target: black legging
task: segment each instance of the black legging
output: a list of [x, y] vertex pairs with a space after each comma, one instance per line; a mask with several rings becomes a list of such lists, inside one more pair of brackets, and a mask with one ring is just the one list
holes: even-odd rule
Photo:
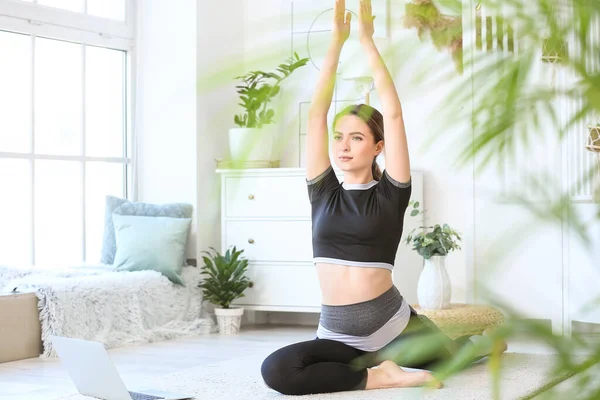
[[[466, 336], [453, 340], [445, 335], [426, 317], [411, 310], [411, 315], [409, 323], [403, 332], [385, 347], [375, 352], [367, 352], [333, 340], [317, 339], [297, 343], [281, 348], [270, 355], [262, 362], [261, 373], [266, 385], [272, 389], [287, 395], [300, 395], [365, 389], [367, 378], [367, 368], [375, 366], [386, 360], [392, 360], [404, 367], [433, 370], [437, 364], [448, 360], [464, 344], [470, 342]], [[417, 359], [410, 356], [410, 344], [405, 340], [416, 335], [433, 335], [436, 339], [436, 346], [430, 348], [427, 355]], [[398, 348], [406, 344], [406, 352]]]

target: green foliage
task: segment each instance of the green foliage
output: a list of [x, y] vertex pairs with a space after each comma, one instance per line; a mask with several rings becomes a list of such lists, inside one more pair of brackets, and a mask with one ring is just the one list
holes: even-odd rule
[[[596, 220], [590, 221], [591, 214], [583, 215], [570, 195], [593, 179], [593, 169], [576, 171], [577, 175], [565, 190], [560, 176], [530, 172], [525, 165], [514, 163], [519, 154], [527, 153], [551, 137], [564, 146], [567, 135], [580, 135], [586, 141], [591, 132], [580, 130], [600, 115], [600, 75], [592, 60], [600, 60], [600, 43], [597, 39], [597, 29], [594, 23], [600, 15], [600, 1], [577, 0], [561, 3], [550, 0], [488, 0], [484, 2], [463, 3], [475, 7], [481, 3], [485, 9], [486, 20], [473, 20], [463, 25], [473, 47], [463, 57], [464, 77], [457, 77], [454, 68], [441, 66], [439, 71], [425, 69], [418, 80], [453, 85], [440, 102], [440, 107], [431, 110], [451, 137], [450, 143], [459, 148], [455, 166], [468, 168], [478, 180], [481, 173], [501, 170], [507, 160], [513, 168], [502, 171], [507, 175], [516, 173], [523, 177], [521, 185], [540, 195], [532, 199], [522, 196], [513, 195], [503, 200], [532, 216], [534, 222], [524, 226], [516, 220], [486, 252], [486, 270], [489, 274], [530, 237], [537, 235], [540, 226], [553, 228], [567, 226], [572, 239], [584, 244], [584, 249], [591, 252], [597, 244], [590, 238], [591, 225], [600, 222], [600, 205], [591, 205]], [[498, 300], [507, 295], [492, 290], [495, 281], [486, 282], [481, 273], [476, 282], [477, 298], [502, 310], [508, 322], [494, 335], [494, 340], [509, 340], [512, 336], [527, 337], [545, 345], [556, 354], [547, 380], [521, 399], [599, 399], [600, 391], [595, 377], [600, 361], [600, 347], [575, 329], [568, 336], [554, 331], [552, 326], [544, 321], [531, 320], [530, 316]], [[419, 36], [446, 27], [436, 23], [444, 18], [430, 5], [441, 1], [415, 1], [415, 5], [406, 8], [409, 26], [418, 28]], [[499, 50], [493, 50], [491, 34], [483, 43], [479, 32], [493, 17], [498, 28], [502, 27], [509, 40], [507, 49], [497, 43]], [[439, 379], [443, 380], [460, 372], [468, 363], [470, 348], [461, 353], [438, 372]], [[501, 357], [493, 356], [488, 362], [493, 389], [492, 399], [505, 398], [499, 383]], [[545, 83], [539, 79], [540, 69], [555, 70], [557, 74], [571, 77], [566, 85], [548, 79]], [[439, 143], [439, 131], [423, 142], [423, 148], [434, 147]], [[562, 118], [566, 101], [573, 107], [570, 118]], [[405, 51], [398, 54], [398, 59], [407, 59], [414, 55]], [[497, 18], [506, 14], [510, 23], [499, 23]], [[600, 303], [596, 298], [589, 307], [597, 308]], [[510, 41], [512, 37], [518, 46], [513, 46]], [[539, 66], [544, 61], [554, 64]]]
[[239, 105], [245, 109], [245, 113], [234, 116], [234, 123], [241, 127], [254, 128], [260, 128], [264, 125], [274, 123], [275, 110], [267, 107], [272, 99], [279, 94], [282, 82], [296, 70], [306, 65], [309, 59], [305, 58], [300, 59], [296, 52], [294, 56], [289, 58], [286, 62], [278, 65], [275, 72], [267, 72], [259, 70], [252, 71], [242, 76], [238, 76], [234, 79], [241, 79], [244, 83], [236, 86], [241, 102]]
[[412, 207], [412, 209], [410, 212], [410, 216], [413, 217], [423, 213], [423, 212], [419, 210], [420, 204], [418, 201], [411, 200], [409, 203], [409, 207]]
[[426, 259], [430, 259], [433, 256], [446, 256], [452, 251], [460, 249], [459, 241], [462, 241], [461, 235], [446, 224], [442, 226], [436, 224], [435, 226], [427, 227], [429, 229], [434, 229], [430, 232], [420, 232], [415, 235], [414, 230], [409, 234], [405, 240], [406, 244], [411, 244], [412, 241], [413, 248], [412, 249], [417, 251], [420, 255]]
[[412, 3], [405, 4], [404, 28], [416, 28], [419, 38], [423, 38], [425, 33], [429, 33], [432, 42], [438, 50], [449, 49], [455, 62], [459, 73], [463, 72], [462, 56], [463, 50], [463, 35], [462, 18], [458, 16], [453, 16], [443, 15], [438, 9], [437, 5], [431, 0], [416, 0]]
[[221, 306], [223, 308], [229, 308], [231, 303], [235, 300], [244, 296], [243, 292], [249, 287], [252, 287], [253, 283], [244, 275], [247, 270], [248, 260], [240, 256], [244, 250], [237, 250], [235, 246], [231, 249], [228, 249], [223, 256], [211, 246], [212, 253], [208, 252], [202, 252], [208, 255], [203, 257], [204, 265], [202, 268], [202, 275], [206, 275], [206, 278], [197, 285], [203, 289], [204, 300], [208, 300], [213, 304]]

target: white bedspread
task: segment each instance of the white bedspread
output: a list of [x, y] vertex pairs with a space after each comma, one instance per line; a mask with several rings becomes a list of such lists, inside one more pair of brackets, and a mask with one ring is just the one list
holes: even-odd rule
[[144, 343], [183, 336], [207, 334], [216, 331], [216, 326], [208, 315], [202, 315], [202, 291], [197, 285], [201, 278], [200, 268], [186, 267], [182, 270], [186, 287], [175, 285], [156, 271], [116, 272], [110, 266], [98, 263], [58, 268], [44, 267], [26, 268], [0, 267], [0, 293], [22, 292], [35, 292], [38, 298], [44, 348], [42, 357], [57, 357], [48, 338], [53, 335], [72, 337], [102, 342], [108, 348], [137, 343]]

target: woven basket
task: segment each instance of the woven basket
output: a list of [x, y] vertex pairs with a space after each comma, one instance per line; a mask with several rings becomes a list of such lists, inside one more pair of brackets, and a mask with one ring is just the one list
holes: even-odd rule
[[215, 313], [217, 320], [219, 330], [220, 334], [225, 335], [234, 335], [239, 333], [241, 324], [241, 320], [243, 313], [243, 308], [233, 308], [227, 309], [215, 308]]
[[441, 331], [453, 339], [466, 335], [480, 335], [486, 329], [490, 327], [503, 324], [505, 321], [504, 315], [498, 310], [492, 307], [483, 305], [459, 304], [451, 304], [448, 308], [442, 309], [420, 309], [418, 305], [413, 306], [418, 313], [427, 317], [439, 327]]

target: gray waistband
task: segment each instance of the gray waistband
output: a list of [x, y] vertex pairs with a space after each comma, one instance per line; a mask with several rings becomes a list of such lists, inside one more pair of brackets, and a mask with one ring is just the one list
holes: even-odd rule
[[376, 298], [368, 301], [347, 305], [336, 306], [326, 305], [321, 306], [320, 324], [330, 331], [343, 334], [362, 337], [371, 335], [385, 325], [396, 313], [400, 308], [404, 299], [394, 284], [389, 290]]

